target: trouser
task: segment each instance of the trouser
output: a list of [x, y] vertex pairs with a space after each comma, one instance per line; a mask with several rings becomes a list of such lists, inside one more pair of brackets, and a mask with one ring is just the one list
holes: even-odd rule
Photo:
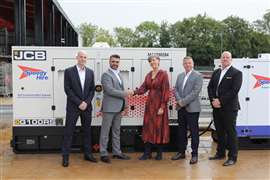
[[236, 129], [236, 120], [238, 111], [231, 111], [220, 109], [214, 109], [213, 112], [213, 116], [216, 130], [218, 139], [217, 152], [217, 154], [221, 156], [225, 156], [226, 144], [227, 146], [229, 151], [228, 153], [228, 157], [234, 160], [237, 160], [238, 150], [238, 141]]
[[198, 155], [199, 137], [199, 127], [198, 122], [199, 116], [199, 112], [187, 112], [185, 108], [180, 108], [182, 109], [178, 110], [178, 142], [179, 152], [184, 153], [186, 149], [188, 142], [187, 132], [188, 128], [189, 127], [191, 135], [191, 140], [192, 156], [196, 156]]
[[73, 134], [75, 129], [78, 118], [79, 116], [81, 119], [81, 125], [83, 130], [83, 134], [84, 144], [83, 142], [84, 152], [86, 154], [90, 154], [92, 153], [91, 142], [91, 127], [92, 115], [91, 111], [83, 111], [73, 112], [67, 111], [66, 114], [66, 122], [64, 132], [64, 137], [62, 147], [62, 154], [65, 155], [69, 155], [71, 147]]
[[121, 112], [114, 113], [110, 113], [104, 112], [103, 114], [103, 118], [102, 122], [100, 138], [100, 155], [103, 156], [108, 156], [108, 152], [107, 150], [109, 138], [109, 134], [111, 127], [112, 129], [112, 153], [115, 155], [119, 155], [122, 153], [120, 147], [120, 135], [121, 117]]

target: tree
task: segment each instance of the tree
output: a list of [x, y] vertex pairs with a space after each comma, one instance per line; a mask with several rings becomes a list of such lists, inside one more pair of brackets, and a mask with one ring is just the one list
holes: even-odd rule
[[80, 25], [78, 29], [79, 29], [79, 32], [82, 38], [82, 42], [83, 46], [92, 46], [94, 44], [95, 40], [95, 34], [98, 28], [98, 27], [91, 24], [92, 23], [86, 24], [88, 23], [84, 23]]
[[258, 53], [270, 53], [270, 10], [263, 16], [262, 20], [252, 24], [239, 17], [234, 16], [230, 16], [220, 22], [210, 17], [205, 14], [194, 17], [186, 18], [171, 25], [168, 22], [164, 21], [159, 25], [152, 21], [145, 21], [138, 25], [134, 30], [130, 28], [122, 27], [118, 27], [114, 28], [114, 37], [106, 30], [90, 24], [85, 23], [81, 25], [79, 29], [82, 37], [84, 46], [91, 46], [95, 42], [107, 42], [112, 46], [118, 45], [122, 47], [183, 47], [187, 48], [187, 54], [192, 56], [195, 62], [195, 65], [204, 66], [208, 66], [213, 64], [213, 59], [220, 57], [222, 51], [227, 50], [232, 52], [233, 57], [248, 57], [252, 58], [257, 57]]
[[251, 50], [250, 48], [251, 57], [257, 57], [259, 53], [269, 53], [270, 51], [270, 36], [261, 32], [259, 32], [253, 31], [251, 34], [249, 40], [250, 38]]
[[233, 57], [252, 57], [251, 50], [251, 46], [250, 37], [251, 33], [253, 30], [248, 22], [243, 19], [238, 17], [230, 16], [222, 21], [222, 23], [224, 23], [223, 37], [225, 50], [232, 52]]
[[160, 29], [159, 25], [152, 21], [147, 21], [143, 22], [139, 25], [136, 28], [135, 32], [136, 40], [135, 45], [138, 47], [158, 47], [159, 43], [159, 33]]
[[170, 30], [172, 39], [172, 43], [173, 47], [187, 47], [187, 54], [192, 56], [194, 60], [196, 65], [207, 66], [213, 63], [213, 58], [219, 57], [221, 49], [222, 49], [221, 44], [221, 32], [222, 26], [219, 22], [205, 15], [197, 15], [199, 16], [189, 18], [185, 18], [183, 21], [179, 21], [172, 25]]
[[135, 43], [135, 35], [132, 29], [131, 28], [117, 27], [113, 29], [115, 30], [114, 31], [117, 43], [122, 47], [134, 47]]
[[164, 21], [163, 21], [160, 26], [160, 36], [159, 41], [160, 47], [162, 47], [166, 48], [171, 47], [171, 38], [170, 34], [169, 29], [170, 28], [168, 22]]
[[269, 35], [270, 35], [270, 10], [267, 10], [269, 11], [265, 14], [264, 15], [262, 20], [256, 20], [253, 24], [257, 31], [265, 33]]
[[109, 31], [102, 28], [98, 28], [96, 32], [96, 37], [95, 42], [106, 42], [112, 47], [116, 45], [115, 41], [113, 37], [109, 32]]
[[79, 31], [81, 35], [83, 43], [83, 46], [90, 46], [90, 47], [96, 42], [107, 42], [110, 46], [114, 46], [116, 45], [115, 41], [113, 37], [109, 32], [109, 31], [91, 24], [92, 23], [86, 24], [88, 23], [84, 23], [79, 26]]

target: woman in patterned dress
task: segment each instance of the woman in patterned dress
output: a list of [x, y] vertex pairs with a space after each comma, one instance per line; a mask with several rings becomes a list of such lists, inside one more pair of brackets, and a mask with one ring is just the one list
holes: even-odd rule
[[144, 81], [140, 88], [134, 91], [134, 95], [142, 95], [148, 92], [147, 100], [145, 106], [144, 118], [142, 132], [142, 141], [143, 139], [145, 149], [143, 155], [138, 159], [142, 160], [151, 159], [151, 150], [152, 146], [156, 146], [157, 150], [157, 154], [155, 158], [157, 160], [162, 160], [162, 145], [169, 142], [169, 133], [168, 116], [167, 103], [169, 99], [169, 82], [167, 72], [163, 70], [159, 69], [160, 59], [159, 57], [154, 55], [148, 58], [149, 63], [152, 69], [146, 76]]

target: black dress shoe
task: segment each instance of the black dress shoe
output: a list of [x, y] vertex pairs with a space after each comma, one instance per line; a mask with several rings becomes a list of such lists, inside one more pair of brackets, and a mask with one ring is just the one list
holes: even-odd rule
[[222, 155], [215, 154], [214, 156], [210, 157], [209, 156], [209, 160], [221, 160], [225, 158], [225, 154], [224, 156]]
[[121, 155], [113, 155], [113, 158], [116, 159], [126, 160], [130, 160], [130, 157], [124, 154], [119, 154]]
[[190, 164], [196, 164], [198, 161], [198, 157], [196, 156], [192, 156], [191, 161], [190, 159]]
[[107, 156], [101, 156], [100, 159], [102, 162], [107, 163], [111, 163], [111, 161], [109, 157]]
[[173, 160], [185, 159], [185, 153], [178, 152], [170, 159]]
[[229, 159], [223, 163], [223, 166], [230, 166], [235, 164], [236, 162], [236, 160], [230, 159]]
[[145, 160], [153, 158], [152, 157], [152, 155], [150, 154], [145, 153], [138, 159], [141, 160]]
[[67, 155], [63, 155], [62, 166], [64, 167], [68, 167], [69, 165], [69, 156]]
[[96, 158], [93, 158], [95, 157], [91, 154], [85, 154], [84, 157], [85, 160], [96, 163], [98, 162]]

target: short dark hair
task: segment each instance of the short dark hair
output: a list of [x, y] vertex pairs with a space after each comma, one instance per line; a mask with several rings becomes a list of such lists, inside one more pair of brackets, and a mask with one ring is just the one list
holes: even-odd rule
[[112, 54], [109, 59], [112, 60], [110, 59], [115, 58], [120, 59], [120, 56], [117, 54]]
[[150, 55], [148, 58], [148, 62], [151, 62], [153, 58], [154, 60], [154, 58], [160, 61], [160, 57], [157, 55]]

